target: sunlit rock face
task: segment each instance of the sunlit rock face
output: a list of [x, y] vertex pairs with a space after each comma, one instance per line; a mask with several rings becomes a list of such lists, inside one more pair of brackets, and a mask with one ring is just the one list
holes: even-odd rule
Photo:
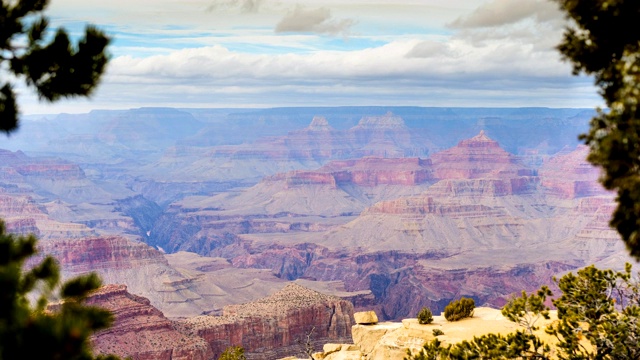
[[290, 284], [271, 296], [249, 303], [225, 307], [223, 316], [203, 316], [187, 319], [183, 323], [191, 336], [198, 336], [206, 340], [216, 357], [229, 346], [241, 344], [245, 349], [250, 359], [266, 359], [282, 357], [300, 352], [298, 341], [306, 341], [307, 335], [311, 334], [311, 339], [316, 346], [329, 342], [345, 341], [350, 338], [351, 328], [353, 324], [353, 307], [351, 303], [335, 297], [323, 295], [296, 284]]

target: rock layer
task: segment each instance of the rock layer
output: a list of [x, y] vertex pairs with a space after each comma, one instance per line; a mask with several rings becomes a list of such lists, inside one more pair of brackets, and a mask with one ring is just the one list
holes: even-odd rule
[[588, 146], [580, 145], [576, 150], [567, 153], [563, 152], [551, 158], [544, 163], [539, 172], [542, 181], [542, 185], [547, 189], [548, 193], [561, 198], [570, 199], [589, 196], [606, 195], [606, 190], [597, 181], [600, 176], [600, 171], [586, 160], [589, 150]]
[[94, 335], [92, 340], [95, 352], [99, 354], [115, 354], [122, 357], [129, 357], [134, 360], [207, 360], [212, 358], [211, 350], [206, 342], [201, 338], [185, 335], [176, 330], [175, 324], [164, 316], [159, 310], [153, 307], [148, 299], [130, 294], [125, 285], [107, 285], [90, 295], [85, 303], [109, 310], [114, 314], [115, 320], [113, 326]]
[[202, 316], [185, 320], [184, 325], [191, 335], [204, 338], [211, 347], [216, 358], [226, 347], [239, 345], [244, 347], [249, 359], [261, 359], [276, 358], [301, 352], [299, 341], [305, 341], [308, 334], [316, 346], [327, 342], [348, 341], [353, 317], [353, 306], [348, 302], [338, 298], [324, 295], [295, 284], [288, 284], [285, 288], [269, 297], [248, 304], [225, 306], [223, 315], [218, 317]]

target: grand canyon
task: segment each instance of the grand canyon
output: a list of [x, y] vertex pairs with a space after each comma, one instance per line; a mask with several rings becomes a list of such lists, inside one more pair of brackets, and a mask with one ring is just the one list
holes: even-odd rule
[[341, 107], [337, 108], [204, 109], [151, 108], [26, 117], [18, 134], [3, 140], [0, 152], [0, 215], [10, 232], [37, 235], [42, 254], [51, 254], [60, 261], [65, 278], [95, 270], [107, 285], [87, 300], [115, 312], [116, 324], [93, 337], [96, 351], [144, 359], [216, 359], [227, 346], [241, 345], [250, 359], [275, 358], [303, 354], [300, 344], [310, 334], [317, 349], [326, 342], [349, 342], [354, 311], [375, 310], [382, 321], [413, 317], [425, 305], [438, 314], [451, 300], [465, 296], [486, 307], [500, 308], [512, 294], [553, 283], [551, 278], [589, 264], [620, 269], [628, 258], [618, 234], [607, 226], [615, 198], [598, 184], [599, 171], [586, 161], [588, 148], [578, 143], [577, 135], [585, 130], [593, 111], [584, 109], [498, 108]]

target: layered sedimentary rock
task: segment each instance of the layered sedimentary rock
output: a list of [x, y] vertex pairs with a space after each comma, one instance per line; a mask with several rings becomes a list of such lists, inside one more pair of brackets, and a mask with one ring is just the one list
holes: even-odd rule
[[148, 299], [128, 293], [126, 285], [107, 285], [92, 293], [87, 299], [86, 303], [106, 309], [112, 312], [115, 318], [115, 322], [110, 328], [100, 331], [93, 336], [92, 340], [94, 351], [98, 354], [115, 354], [122, 357], [128, 357], [134, 360], [207, 360], [212, 358], [212, 352], [207, 343], [201, 338], [183, 334], [176, 330], [175, 324], [164, 316], [162, 312], [152, 306]]
[[263, 181], [270, 182], [284, 182], [287, 188], [311, 185], [326, 185], [333, 189], [343, 186], [374, 187], [380, 185], [396, 185], [408, 187], [426, 183], [434, 180], [431, 167], [431, 161], [427, 159], [414, 158], [392, 159], [376, 157], [366, 157], [361, 159], [338, 161], [333, 161], [316, 170], [300, 170], [278, 174], [268, 177]]
[[398, 158], [398, 157], [419, 156], [427, 155], [428, 151], [425, 141], [418, 142], [412, 132], [405, 124], [402, 118], [389, 112], [382, 116], [369, 116], [363, 117], [357, 125], [346, 132], [346, 140], [357, 145], [351, 156], [355, 157], [372, 156]]
[[117, 270], [131, 269], [154, 263], [167, 264], [161, 253], [144, 243], [136, 242], [117, 236], [93, 237], [78, 239], [60, 239], [41, 242], [42, 251], [57, 258], [65, 270], [71, 273], [79, 273], [91, 271], [98, 271], [106, 269]]
[[201, 303], [202, 295], [194, 292], [191, 283], [194, 279], [183, 275], [170, 266], [162, 253], [144, 243], [135, 241], [119, 236], [95, 236], [77, 239], [56, 239], [40, 241], [41, 256], [50, 255], [59, 261], [64, 276], [69, 277], [93, 271], [100, 275], [104, 283], [121, 283], [126, 284], [131, 292], [144, 296], [168, 316], [172, 317], [196, 315], [211, 309]]
[[503, 150], [497, 142], [491, 139], [482, 130], [478, 135], [472, 138], [460, 141], [457, 146], [437, 153], [431, 157], [435, 171], [435, 176], [440, 179], [476, 179], [480, 178], [491, 179], [513, 178], [519, 176], [530, 176], [534, 173], [525, 167], [515, 156]]
[[30, 157], [20, 151], [14, 152], [6, 150], [0, 150], [0, 159], [3, 163], [0, 167], [0, 183], [10, 184], [18, 187], [14, 190], [24, 189], [38, 192], [40, 196], [51, 199], [60, 198], [75, 203], [89, 200], [98, 201], [108, 199], [110, 195], [89, 180], [79, 165], [58, 158], [42, 157]]
[[184, 327], [191, 336], [199, 336], [206, 340], [216, 357], [228, 346], [240, 345], [244, 347], [249, 359], [261, 359], [276, 358], [302, 352], [297, 341], [305, 341], [308, 334], [316, 346], [328, 342], [334, 342], [338, 339], [349, 340], [354, 308], [349, 302], [315, 292], [295, 284], [289, 284], [284, 289], [269, 297], [247, 304], [228, 306], [224, 308], [224, 315], [216, 317], [210, 316], [202, 316], [184, 320]]
[[[194, 251], [227, 258], [235, 267], [269, 269], [283, 279], [305, 279], [323, 281], [343, 280], [347, 291], [371, 291], [382, 317], [396, 319], [418, 311], [425, 302], [440, 310], [446, 302], [461, 294], [475, 297], [478, 302], [501, 305], [509, 294], [524, 289], [533, 290], [543, 284], [549, 284], [553, 275], [593, 262], [610, 261], [622, 250], [616, 245], [617, 236], [606, 229], [606, 220], [611, 208], [606, 199], [581, 198], [581, 202], [550, 195], [540, 184], [541, 178], [481, 131], [477, 136], [460, 142], [457, 146], [434, 155], [432, 161], [415, 158], [396, 159], [374, 158], [332, 161], [318, 170], [290, 172], [269, 177], [255, 187], [231, 194], [187, 199], [175, 205], [173, 219], [181, 221], [171, 225], [171, 240], [184, 239], [172, 245], [169, 251], [186, 244]], [[290, 226], [296, 222], [311, 220], [314, 213], [314, 226]], [[419, 195], [401, 191], [387, 192], [391, 188], [420, 190]], [[398, 125], [391, 121], [389, 127]]]
[[50, 158], [32, 158], [20, 151], [14, 152], [0, 149], [0, 159], [2, 166], [0, 173], [4, 175], [12, 173], [12, 169], [18, 174], [27, 178], [44, 178], [52, 180], [75, 180], [84, 178], [85, 174], [78, 165], [60, 159]]
[[574, 151], [568, 152], [564, 151], [544, 162], [539, 172], [539, 174], [542, 180], [541, 184], [547, 189], [548, 193], [561, 198], [570, 199], [589, 196], [604, 195], [608, 192], [597, 181], [600, 176], [600, 171], [586, 160], [589, 150], [588, 146], [580, 145]]
[[261, 138], [250, 144], [226, 145], [200, 150], [200, 154], [185, 150], [173, 149], [155, 164], [143, 168], [145, 175], [160, 179], [201, 179], [225, 181], [243, 179], [255, 180], [261, 177], [294, 170], [318, 168], [330, 160], [358, 158], [366, 156], [393, 158], [426, 156], [433, 145], [409, 129], [400, 117], [389, 113], [382, 116], [363, 117], [357, 125], [348, 130], [334, 130], [324, 117], [316, 116], [306, 128], [289, 132], [286, 136], [268, 137]]
[[231, 244], [239, 234], [301, 231], [310, 232], [324, 231], [348, 220], [348, 217], [359, 214], [362, 210], [380, 200], [396, 198], [400, 196], [417, 194], [428, 188], [433, 180], [430, 161], [418, 158], [391, 159], [368, 157], [363, 159], [334, 161], [315, 171], [294, 171], [270, 176], [251, 188], [208, 197], [190, 197], [174, 203], [150, 232], [149, 243], [171, 253], [179, 250], [192, 251], [205, 255], [216, 248]]
[[0, 192], [0, 216], [7, 225], [7, 231], [24, 235], [31, 234], [38, 236], [42, 239], [51, 239], [64, 237], [71, 238], [77, 238], [95, 235], [93, 231], [83, 224], [76, 224], [59, 222], [52, 219], [43, 210], [34, 200], [31, 196], [4, 193]]
[[[339, 160], [330, 162], [318, 170], [301, 172], [301, 174], [331, 174], [334, 180], [337, 185], [351, 185], [365, 187], [374, 187], [380, 185], [390, 185], [413, 186], [429, 182], [434, 180], [431, 163], [430, 159], [410, 158], [406, 158], [394, 159], [369, 156], [360, 159], [346, 160]], [[276, 179], [281, 175], [277, 175], [271, 178]]]

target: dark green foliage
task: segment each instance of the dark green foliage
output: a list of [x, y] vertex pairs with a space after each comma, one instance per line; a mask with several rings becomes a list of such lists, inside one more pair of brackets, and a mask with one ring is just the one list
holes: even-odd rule
[[456, 300], [451, 302], [446, 306], [444, 310], [444, 314], [445, 318], [449, 321], [457, 321], [461, 319], [473, 316], [473, 311], [475, 307], [475, 303], [473, 299], [467, 298], [462, 297], [460, 300]]
[[87, 26], [84, 36], [76, 45], [71, 42], [65, 29], [58, 29], [52, 38], [48, 40], [48, 20], [40, 14], [48, 4], [48, 0], [26, 0], [14, 1], [2, 0], [0, 7], [0, 61], [7, 72], [3, 77], [4, 84], [0, 88], [0, 130], [9, 133], [17, 128], [18, 109], [11, 83], [5, 80], [14, 75], [35, 89], [41, 99], [52, 101], [67, 97], [80, 96], [88, 96], [98, 83], [108, 60], [105, 50], [110, 40], [101, 31], [92, 26]]
[[233, 346], [225, 349], [218, 359], [219, 360], [246, 360], [246, 358], [244, 354], [244, 348], [240, 346]]
[[423, 307], [419, 312], [417, 315], [418, 322], [421, 324], [429, 324], [433, 322], [433, 318], [432, 313], [430, 309], [426, 307]]
[[444, 332], [440, 329], [433, 329], [432, 332], [433, 336], [437, 337], [438, 336], [444, 335]]
[[493, 359], [537, 359], [544, 360], [549, 359], [550, 348], [539, 340], [536, 336], [528, 334], [522, 331], [518, 331], [505, 336], [498, 334], [489, 334], [479, 337], [475, 337], [470, 341], [465, 341], [452, 345], [444, 346], [437, 338], [424, 345], [423, 349], [419, 353], [415, 354], [408, 351], [408, 356], [404, 360], [442, 360]]
[[[100, 280], [94, 274], [78, 277], [63, 284], [59, 296], [62, 303], [53, 310], [47, 309], [48, 299], [59, 287], [59, 267], [53, 258], [47, 257], [29, 270], [23, 270], [25, 261], [36, 254], [36, 238], [32, 236], [23, 237], [5, 233], [4, 223], [0, 220], [0, 360], [25, 359], [37, 359], [41, 360], [56, 359], [72, 360], [97, 359], [118, 359], [114, 356], [93, 356], [89, 345], [89, 337], [96, 331], [108, 327], [113, 319], [109, 312], [100, 308], [87, 306], [82, 303], [89, 291], [97, 289], [100, 285]], [[28, 294], [40, 294], [34, 307], [28, 299]]]
[[598, 115], [591, 120], [589, 133], [580, 136], [590, 148], [589, 162], [604, 169], [601, 181], [605, 188], [617, 191], [617, 206], [610, 223], [620, 233], [630, 252], [636, 259], [640, 259], [640, 187], [640, 30], [637, 23], [640, 16], [640, 2], [627, 0], [555, 0], [572, 22], [565, 32], [563, 41], [558, 47], [564, 58], [572, 62], [574, 74], [584, 73], [593, 76], [609, 111], [598, 110]]
[[519, 324], [525, 328], [529, 334], [533, 334], [533, 331], [539, 329], [535, 324], [540, 318], [549, 319], [549, 308], [544, 304], [548, 296], [552, 296], [551, 292], [547, 286], [543, 286], [536, 294], [527, 295], [525, 291], [522, 292], [520, 297], [514, 297], [502, 308], [502, 314], [508, 319]]
[[[559, 341], [558, 346], [562, 359], [640, 359], [640, 329], [638, 328], [640, 320], [640, 292], [637, 283], [631, 279], [631, 267], [628, 263], [624, 272], [615, 272], [611, 270], [601, 270], [591, 266], [578, 271], [576, 275], [571, 273], [562, 277], [557, 285], [564, 294], [552, 302], [558, 309], [559, 323], [557, 327], [547, 329], [548, 333], [557, 337]], [[579, 342], [583, 337], [593, 345], [589, 348], [583, 347]]]
[[625, 271], [600, 270], [592, 266], [582, 269], [575, 274], [569, 273], [556, 282], [563, 295], [552, 301], [558, 310], [559, 321], [547, 327], [545, 331], [556, 338], [557, 342], [553, 350], [533, 333], [535, 322], [540, 316], [548, 317], [548, 309], [544, 304], [546, 298], [552, 294], [547, 287], [541, 288], [537, 293], [529, 295], [524, 293], [519, 297], [515, 297], [503, 308], [502, 313], [509, 319], [522, 325], [526, 329], [505, 335], [489, 334], [456, 344], [445, 346], [437, 339], [425, 345], [419, 354], [409, 354], [408, 359], [420, 360], [431, 359], [539, 359], [544, 360], [553, 358], [572, 360], [597, 359], [601, 360], [640, 359], [640, 286], [631, 276], [631, 267], [628, 263]]

